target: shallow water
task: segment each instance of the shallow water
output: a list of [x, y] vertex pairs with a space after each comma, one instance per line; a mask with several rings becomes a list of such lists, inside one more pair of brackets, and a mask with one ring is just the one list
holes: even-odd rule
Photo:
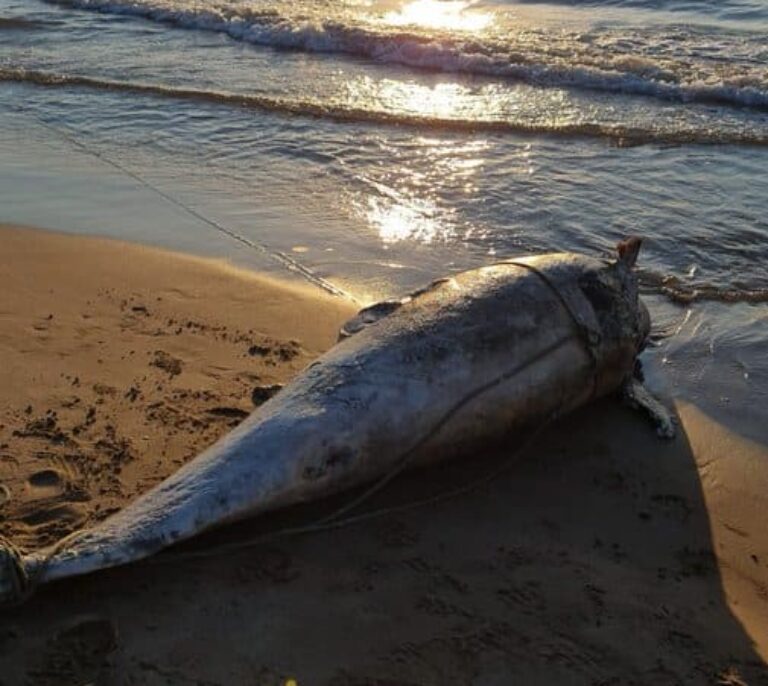
[[768, 304], [768, 1], [690, 2], [639, 0], [579, 3], [452, 2], [448, 0], [384, 1], [81, 0], [53, 4], [34, 0], [0, 0], [0, 160], [2, 219], [115, 235], [262, 264], [269, 261], [310, 271], [364, 301], [415, 286], [439, 274], [490, 262], [499, 256], [563, 249], [603, 254], [630, 232], [645, 237], [641, 277], [659, 331], [659, 346], [646, 355], [656, 384], [740, 420], [752, 437], [767, 440], [760, 424], [768, 394]]

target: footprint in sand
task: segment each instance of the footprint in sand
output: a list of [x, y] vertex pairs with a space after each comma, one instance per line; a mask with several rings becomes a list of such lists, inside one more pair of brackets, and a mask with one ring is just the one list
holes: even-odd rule
[[86, 509], [78, 502], [88, 498], [83, 498], [80, 491], [73, 485], [77, 483], [75, 471], [60, 458], [53, 457], [48, 467], [35, 472], [26, 479], [26, 497], [22, 498], [15, 511], [14, 518], [27, 528], [30, 534], [34, 532], [38, 544], [47, 544], [69, 533], [83, 524], [86, 518]]
[[26, 483], [28, 491], [33, 500], [50, 499], [58, 499], [63, 495], [67, 495], [67, 500], [71, 500], [70, 493], [73, 485], [78, 483], [79, 475], [75, 467], [64, 458], [56, 455], [50, 455], [46, 462], [45, 468], [31, 474], [28, 478]]
[[34, 498], [49, 498], [58, 496], [64, 492], [66, 485], [66, 478], [64, 474], [56, 469], [49, 468], [37, 472], [33, 474], [28, 478], [27, 483]]

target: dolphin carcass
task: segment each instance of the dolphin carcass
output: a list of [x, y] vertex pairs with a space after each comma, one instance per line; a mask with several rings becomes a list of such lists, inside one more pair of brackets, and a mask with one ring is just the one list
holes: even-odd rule
[[9, 545], [0, 546], [0, 600], [16, 601], [37, 584], [136, 561], [220, 524], [316, 498], [385, 477], [394, 470], [465, 454], [520, 429], [540, 424], [625, 385], [633, 401], [655, 412], [665, 434], [673, 430], [668, 416], [632, 379], [636, 358], [649, 334], [650, 318], [640, 299], [633, 269], [641, 241], [631, 238], [619, 245], [617, 259], [607, 260], [567, 253], [516, 258], [442, 279], [400, 301], [389, 301], [364, 309], [342, 329], [340, 341], [232, 431], [163, 482], [99, 525], [70, 537], [60, 544], [23, 557]]

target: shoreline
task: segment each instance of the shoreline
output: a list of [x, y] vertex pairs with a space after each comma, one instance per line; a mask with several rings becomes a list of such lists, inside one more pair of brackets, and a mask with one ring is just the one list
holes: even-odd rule
[[[759, 685], [768, 655], [768, 539], [763, 522], [768, 503], [768, 448], [729, 431], [694, 406], [677, 401], [681, 435], [671, 445], [658, 440], [642, 419], [605, 399], [563, 420], [520, 464], [480, 493], [436, 506], [194, 565], [135, 565], [44, 588], [29, 604], [8, 612], [0, 632], [0, 673], [46, 685], [103, 679], [108, 683], [238, 683], [281, 684], [287, 679], [338, 686], [373, 684], [503, 683], [509, 677], [535, 683], [585, 684], [609, 678], [709, 683], [729, 676]], [[265, 396], [334, 343], [337, 328], [356, 308], [315, 289], [240, 270], [225, 263], [117, 241], [1, 226], [0, 356], [0, 480], [11, 496], [0, 508], [3, 534], [30, 550], [101, 519], [159, 481], [237, 423]], [[407, 475], [380, 498], [384, 506], [472, 480], [503, 454]], [[211, 536], [246, 536], [255, 524], [245, 523]]]

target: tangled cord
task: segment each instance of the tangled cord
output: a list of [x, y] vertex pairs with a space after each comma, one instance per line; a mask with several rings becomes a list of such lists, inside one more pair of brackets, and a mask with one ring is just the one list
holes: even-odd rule
[[46, 550], [45, 558], [35, 559], [31, 564], [29, 558], [25, 561], [25, 557], [20, 548], [7, 538], [0, 534], [0, 608], [22, 604], [33, 594], [42, 581], [45, 571], [54, 556], [78, 537], [83, 534], [84, 530], [76, 530], [60, 539]]
[[18, 604], [24, 601], [33, 592], [35, 585], [30, 577], [24, 564], [21, 550], [11, 541], [0, 534], [0, 603], [7, 605]]

